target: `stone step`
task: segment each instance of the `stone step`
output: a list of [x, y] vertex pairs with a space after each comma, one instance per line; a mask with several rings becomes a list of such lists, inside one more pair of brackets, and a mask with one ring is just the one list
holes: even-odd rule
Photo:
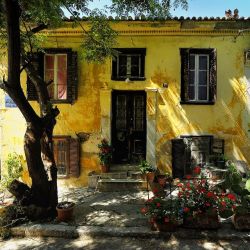
[[116, 172], [131, 171], [139, 171], [139, 167], [138, 165], [124, 164], [112, 164], [110, 167], [110, 172]]
[[98, 190], [102, 192], [108, 192], [125, 191], [129, 190], [130, 191], [142, 190], [146, 190], [146, 181], [140, 180], [132, 179], [126, 178], [128, 179], [100, 179], [97, 186]]
[[126, 179], [128, 175], [127, 172], [109, 172], [107, 173], [101, 173], [100, 175], [101, 179]]

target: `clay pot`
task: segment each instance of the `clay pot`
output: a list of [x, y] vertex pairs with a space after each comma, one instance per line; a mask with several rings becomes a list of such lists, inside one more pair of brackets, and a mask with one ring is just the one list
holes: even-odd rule
[[108, 173], [109, 171], [109, 166], [107, 165], [101, 165], [101, 172], [104, 173]]
[[158, 175], [157, 178], [159, 184], [163, 187], [165, 187], [168, 180], [168, 177], [165, 175]]
[[75, 203], [66, 201], [67, 202], [62, 202], [58, 203], [57, 208], [56, 206], [57, 214], [57, 219], [60, 221], [65, 222], [71, 220], [72, 218], [75, 205]]
[[232, 217], [232, 221], [234, 225], [235, 229], [240, 230], [250, 230], [250, 213], [245, 213], [247, 214], [234, 214]]
[[153, 172], [147, 172], [146, 175], [148, 183], [149, 182], [153, 182], [155, 177], [155, 173]]
[[154, 221], [151, 225], [151, 230], [155, 231], [166, 232], [171, 232], [176, 231], [177, 227], [178, 227], [178, 223], [176, 221], [172, 221], [166, 222], [168, 223]]

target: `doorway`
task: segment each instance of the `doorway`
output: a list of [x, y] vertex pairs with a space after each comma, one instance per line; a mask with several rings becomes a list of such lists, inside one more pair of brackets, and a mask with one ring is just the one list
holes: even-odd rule
[[145, 159], [146, 153], [146, 93], [143, 91], [112, 91], [112, 134], [113, 156], [113, 162], [119, 164], [134, 163], [138, 163], [141, 159]]

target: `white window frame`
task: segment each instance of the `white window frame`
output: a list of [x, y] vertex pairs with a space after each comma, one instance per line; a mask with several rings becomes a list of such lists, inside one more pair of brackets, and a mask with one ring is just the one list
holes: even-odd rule
[[[194, 56], [195, 60], [195, 66], [194, 70], [189, 68], [189, 72], [193, 71], [195, 72], [194, 77], [194, 87], [195, 95], [194, 99], [189, 99], [190, 102], [208, 102], [209, 100], [209, 55], [207, 54], [197, 54], [193, 53], [189, 55], [191, 56], [189, 57]], [[207, 98], [208, 99], [204, 100], [199, 99], [199, 86], [206, 86], [204, 85], [199, 85], [199, 72], [202, 71], [206, 71], [204, 70], [200, 70], [199, 67], [199, 60], [200, 56], [206, 56], [207, 58], [207, 70], [206, 68], [207, 74], [207, 80], [206, 84], [207, 90]], [[191, 85], [189, 82], [189, 86]], [[193, 84], [192, 85], [193, 87]]]
[[[58, 56], [64, 55], [65, 57], [66, 55], [66, 73], [68, 70], [68, 57], [67, 53], [46, 53], [44, 56], [44, 57], [49, 56], [54, 56], [54, 79], [53, 84], [52, 82], [54, 89], [54, 95], [52, 99], [55, 100], [67, 100], [68, 96], [68, 92], [66, 92], [66, 99], [59, 99], [58, 96], [58, 83], [57, 74], [55, 74], [58, 70]], [[44, 79], [46, 79], [46, 60], [44, 60]], [[68, 82], [66, 79], [66, 85], [68, 88]], [[67, 77], [68, 79], [68, 74]]]

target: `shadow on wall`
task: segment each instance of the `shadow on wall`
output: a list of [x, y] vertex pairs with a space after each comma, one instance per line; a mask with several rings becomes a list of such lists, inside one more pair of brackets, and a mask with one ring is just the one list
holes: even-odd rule
[[249, 149], [249, 141], [247, 137], [247, 133], [244, 129], [243, 118], [243, 113], [245, 110], [249, 116], [249, 110], [246, 111], [247, 100], [246, 84], [241, 81], [242, 77], [238, 79], [234, 78], [228, 80], [228, 85], [217, 89], [217, 102], [213, 105], [180, 105], [180, 84], [165, 73], [157, 73], [161, 76], [156, 79], [160, 83], [164, 81], [169, 83], [169, 88], [159, 89], [157, 96], [157, 109], [156, 113], [157, 117], [156, 121], [157, 125], [157, 144], [156, 148], [157, 160], [158, 160], [157, 165], [160, 170], [165, 171], [170, 170], [172, 162], [171, 147], [171, 139], [178, 137], [181, 135], [195, 135], [210, 134], [225, 140], [225, 153], [232, 159], [244, 160], [250, 162], [250, 157], [248, 153]]

